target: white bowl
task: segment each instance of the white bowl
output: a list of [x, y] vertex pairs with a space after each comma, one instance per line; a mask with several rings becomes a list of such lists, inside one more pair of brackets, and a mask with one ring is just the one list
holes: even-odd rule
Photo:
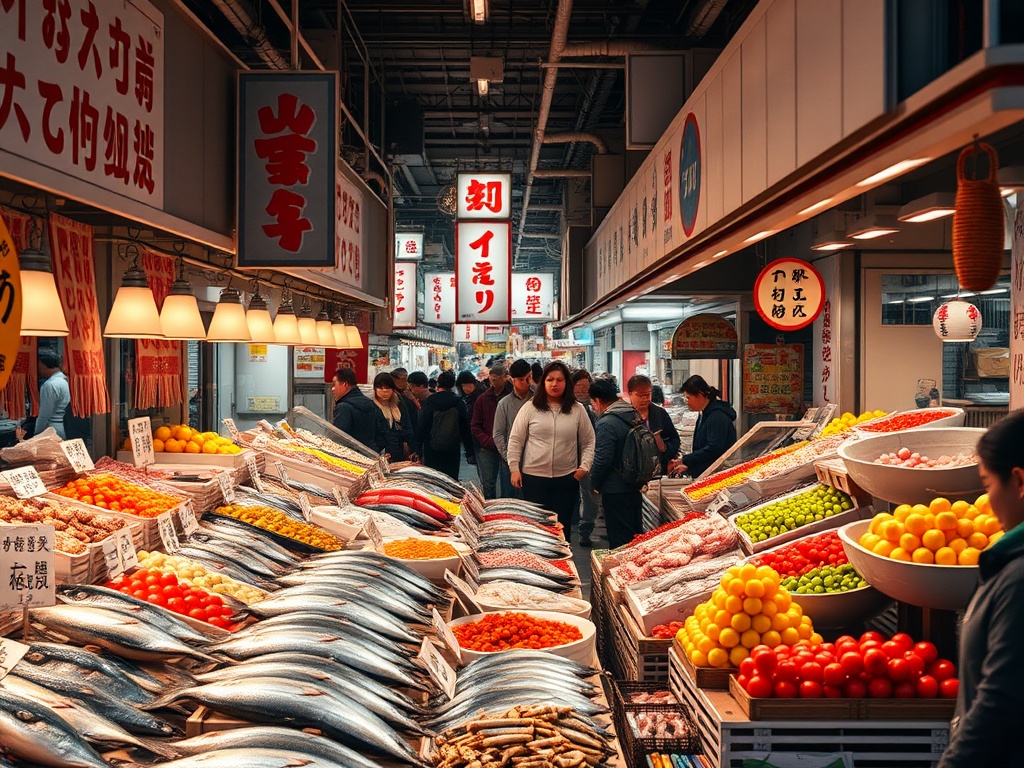
[[[851, 428], [856, 432], [869, 435], [892, 434], [897, 432], [888, 431], [882, 432], [871, 428], [876, 425], [889, 419], [910, 414], [920, 414], [940, 411], [951, 412], [951, 415], [933, 420], [911, 430], [927, 428], [948, 427], [959, 427], [963, 425], [965, 418], [965, 411], [961, 408], [948, 406], [944, 407], [927, 408], [904, 411], [864, 423], [860, 425], [855, 425]], [[905, 432], [910, 430], [899, 430]]]
[[800, 605], [804, 613], [810, 617], [816, 630], [821, 628], [832, 629], [840, 629], [861, 623], [879, 614], [891, 603], [892, 599], [869, 584], [861, 588], [845, 592], [803, 594], [791, 593], [792, 600]]
[[[407, 566], [426, 578], [430, 580], [439, 582], [443, 580], [445, 571], [449, 570], [455, 575], [459, 575], [462, 567], [462, 558], [458, 555], [441, 558], [419, 559], [402, 558], [380, 552], [385, 556]], [[431, 541], [438, 541], [438, 539], [430, 537], [402, 537], [406, 538], [419, 538]], [[390, 540], [384, 540], [386, 544]]]
[[344, 515], [338, 506], [314, 506], [310, 513], [310, 522], [348, 541], [357, 538], [369, 516], [364, 512], [365, 519], [357, 525], [345, 517], [356, 517], [354, 513], [349, 516]]
[[987, 430], [981, 428], [948, 427], [944, 428], [924, 428], [893, 433], [863, 434], [857, 439], [849, 440], [838, 449], [852, 481], [875, 497], [897, 504], [926, 504], [938, 497], [974, 501], [984, 490], [980, 478], [977, 464], [948, 468], [911, 468], [873, 463], [882, 453], [891, 453], [904, 447], [932, 458], [950, 454], [972, 452], [978, 440]]
[[[552, 654], [588, 665], [593, 663], [596, 653], [596, 627], [590, 620], [568, 614], [540, 611], [501, 610], [495, 613], [523, 613], [535, 618], [570, 624], [577, 627], [583, 636], [580, 640], [557, 646], [539, 649]], [[497, 653], [515, 653], [517, 649], [509, 649], [504, 651], [484, 652], [461, 648], [461, 654], [464, 662], [468, 663], [474, 659], [491, 656]], [[475, 622], [490, 614], [476, 614], [451, 621], [447, 626], [454, 627]]]
[[[590, 619], [592, 608], [592, 604], [586, 601], [574, 598], [570, 598], [560, 595], [559, 598], [570, 602], [575, 606], [574, 610], [565, 612], [557, 611], [547, 611], [547, 612], [563, 616], [575, 616], [582, 619]], [[505, 605], [498, 605], [481, 600], [479, 597], [473, 597], [476, 604], [489, 613], [494, 612], [507, 612], [519, 610]]]
[[960, 610], [967, 606], [976, 586], [979, 576], [979, 568], [975, 566], [920, 564], [895, 560], [875, 554], [858, 544], [859, 539], [868, 529], [871, 521], [859, 521], [840, 528], [839, 534], [849, 561], [866, 580], [880, 592], [902, 602], [921, 607], [946, 610]]

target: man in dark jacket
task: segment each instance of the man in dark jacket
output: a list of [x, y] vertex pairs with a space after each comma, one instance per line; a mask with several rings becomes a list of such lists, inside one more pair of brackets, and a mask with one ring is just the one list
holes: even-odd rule
[[[464, 401], [468, 415], [472, 418], [475, 403], [483, 392], [485, 388], [479, 385], [475, 376], [469, 370], [464, 370], [459, 373], [456, 379], [456, 394]], [[474, 438], [472, 453], [467, 456], [467, 461], [472, 465], [476, 465], [477, 461], [476, 456], [476, 450], [477, 446]]]
[[651, 379], [643, 375], [634, 375], [627, 381], [627, 390], [631, 403], [654, 436], [660, 453], [662, 475], [667, 472], [669, 462], [675, 458], [680, 450], [681, 442], [679, 435], [667, 412], [660, 406], [653, 404], [653, 387]]
[[[579, 530], [579, 544], [583, 547], [593, 547], [594, 543], [591, 536], [595, 528], [600, 511], [600, 495], [593, 492], [592, 475], [588, 473], [580, 482], [580, 494], [581, 500]], [[593, 381], [591, 374], [584, 368], [573, 371], [570, 378], [576, 398], [586, 409], [593, 425], [596, 425], [597, 414], [594, 409], [589, 394], [589, 388]]]
[[620, 398], [616, 387], [610, 380], [599, 379], [592, 382], [589, 392], [592, 405], [599, 415], [595, 427], [595, 453], [590, 473], [592, 481], [593, 493], [601, 493], [601, 504], [604, 511], [610, 549], [625, 545], [636, 535], [643, 532], [641, 487], [625, 483], [620, 476], [624, 444], [632, 424], [639, 416], [633, 406]]
[[[496, 364], [489, 369], [490, 386], [476, 399], [471, 418], [471, 430], [476, 447], [477, 469], [485, 499], [497, 499], [499, 470], [501, 458], [493, 438], [494, 417], [500, 400], [512, 391], [512, 386], [508, 379], [504, 365]], [[512, 488], [502, 488], [503, 495], [511, 495]]]
[[419, 423], [419, 441], [423, 449], [423, 460], [426, 465], [448, 475], [457, 481], [459, 477], [460, 461], [459, 449], [461, 444], [468, 459], [472, 452], [472, 436], [470, 431], [469, 416], [464, 403], [452, 390], [455, 384], [455, 375], [449, 370], [438, 375], [438, 391], [426, 399], [420, 412]]
[[332, 382], [332, 392], [336, 400], [333, 413], [333, 424], [340, 430], [377, 453], [386, 447], [383, 432], [377, 419], [377, 409], [372, 400], [364, 395], [359, 389], [355, 372], [349, 368], [338, 368]]
[[[695, 426], [691, 452], [682, 456], [678, 469], [688, 474], [695, 479], [702, 474], [736, 442], [737, 436], [735, 425], [736, 412], [732, 407], [715, 396], [709, 398], [703, 395], [693, 395], [686, 393], [687, 401], [691, 410], [699, 410], [700, 414]], [[718, 390], [711, 390], [713, 395]]]

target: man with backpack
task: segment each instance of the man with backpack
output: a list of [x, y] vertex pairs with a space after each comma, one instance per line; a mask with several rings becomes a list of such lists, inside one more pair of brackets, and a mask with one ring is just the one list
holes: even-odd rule
[[418, 436], [423, 449], [423, 460], [427, 466], [447, 474], [457, 481], [459, 477], [460, 461], [460, 445], [464, 448], [467, 459], [473, 452], [472, 438], [468, 412], [462, 399], [452, 391], [457, 377], [450, 371], [444, 371], [438, 376], [436, 393], [429, 396], [423, 403], [419, 418]]
[[591, 472], [593, 492], [601, 494], [610, 549], [625, 545], [636, 535], [643, 532], [641, 488], [660, 471], [660, 460], [658, 447], [651, 432], [644, 424], [635, 408], [628, 402], [621, 399], [614, 383], [606, 379], [595, 379], [589, 389], [592, 405], [599, 415], [595, 427], [595, 452]]

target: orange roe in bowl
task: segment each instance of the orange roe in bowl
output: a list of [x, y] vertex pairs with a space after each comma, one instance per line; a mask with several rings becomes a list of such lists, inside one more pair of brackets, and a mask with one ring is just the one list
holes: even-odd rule
[[457, 557], [459, 552], [450, 544], [443, 541], [433, 541], [422, 539], [408, 538], [384, 543], [384, 554], [395, 558], [417, 560], [439, 559]]
[[520, 612], [498, 613], [487, 613], [479, 621], [453, 626], [452, 630], [462, 648], [479, 652], [495, 652], [517, 648], [540, 649], [568, 644], [583, 639], [579, 628], [571, 624], [537, 618]]

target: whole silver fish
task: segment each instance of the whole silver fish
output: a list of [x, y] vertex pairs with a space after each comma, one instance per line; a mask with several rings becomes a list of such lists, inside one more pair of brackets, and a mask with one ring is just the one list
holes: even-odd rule
[[199, 755], [217, 750], [230, 749], [282, 750], [332, 761], [347, 768], [379, 768], [379, 764], [348, 747], [330, 739], [299, 730], [273, 726], [253, 726], [249, 727], [210, 732], [188, 739], [175, 742], [174, 747], [184, 756]]
[[414, 650], [381, 636], [349, 619], [324, 615], [306, 608], [290, 614], [263, 620], [234, 633], [236, 637], [240, 635], [245, 636], [266, 631], [279, 631], [286, 628], [327, 631], [335, 632], [350, 637], [366, 647], [384, 651], [386, 655], [394, 656], [400, 659], [410, 659], [418, 653], [418, 647]]
[[303, 559], [265, 536], [254, 533], [252, 527], [229, 518], [208, 516], [200, 520], [200, 530], [205, 533], [234, 541], [241, 545], [258, 549], [261, 555], [285, 566], [294, 566]]
[[494, 688], [500, 688], [498, 695], [505, 696], [514, 691], [521, 694], [524, 701], [533, 694], [567, 692], [591, 699], [595, 693], [590, 685], [576, 678], [576, 689], [534, 678], [527, 680], [504, 679], [497, 686], [492, 679], [490, 686], [473, 686], [465, 688], [449, 701], [444, 701], [435, 710], [433, 720], [443, 719], [447, 713], [455, 711], [467, 704], [471, 705], [479, 701], [485, 701], [495, 695]]
[[101, 756], [65, 721], [47, 706], [4, 688], [0, 688], [0, 751], [30, 763], [57, 768], [110, 768]]
[[115, 611], [138, 618], [161, 629], [176, 639], [190, 643], [206, 643], [209, 637], [178, 618], [170, 611], [137, 598], [106, 587], [95, 585], [64, 585], [56, 588], [58, 600], [70, 604], [81, 604]]
[[263, 556], [253, 548], [245, 546], [224, 538], [217, 538], [201, 532], [195, 532], [186, 539], [185, 545], [194, 547], [227, 557], [254, 573], [271, 578], [281, 575], [289, 569]]
[[337, 575], [332, 583], [318, 582], [311, 582], [279, 590], [277, 595], [317, 595], [348, 599], [361, 595], [377, 601], [378, 606], [394, 616], [407, 622], [429, 624], [431, 619], [431, 613], [420, 603], [414, 603], [401, 593], [386, 590], [377, 586], [368, 578], [353, 578], [346, 576]]
[[356, 550], [343, 550], [321, 554], [311, 558], [299, 566], [303, 568], [315, 568], [327, 563], [349, 563], [360, 562], [369, 563], [382, 570], [392, 573], [406, 581], [411, 582], [430, 593], [437, 599], [442, 599], [446, 598], [446, 593], [410, 567], [396, 560], [372, 551]]
[[565, 580], [558, 579], [527, 569], [515, 567], [499, 567], [479, 570], [479, 580], [481, 584], [493, 581], [512, 581], [556, 592], [565, 592], [570, 590], [573, 585]]
[[400, 642], [419, 643], [422, 638], [412, 631], [403, 621], [371, 604], [321, 595], [298, 596], [294, 595], [282, 595], [272, 597], [249, 606], [249, 612], [262, 619], [285, 615], [304, 609], [313, 610], [323, 615], [351, 620], [386, 637]]
[[[570, 690], [590, 698], [594, 698], [602, 691], [592, 683], [570, 674], [559, 673], [558, 671], [549, 671], [536, 669], [531, 669], [529, 677], [510, 677], [514, 684], [526, 679], [532, 684], [558, 690]], [[476, 676], [472, 679], [467, 681], [461, 686], [456, 686], [456, 699], [464, 695], [468, 698], [483, 692], [495, 686], [494, 677], [488, 680]], [[439, 712], [443, 708], [449, 708], [454, 699], [450, 702], [444, 701], [434, 712]]]
[[389, 585], [404, 592], [413, 598], [428, 603], [434, 603], [446, 599], [446, 595], [434, 586], [406, 578], [405, 573], [367, 560], [342, 560], [323, 563], [311, 568], [297, 569], [289, 574], [278, 579], [279, 583], [289, 585], [304, 583], [312, 579], [326, 578], [331, 574], [341, 574], [345, 573], [360, 574], [384, 581]]
[[162, 768], [346, 768], [351, 764], [338, 762], [323, 757], [302, 752], [281, 749], [236, 747], [227, 748], [183, 758], [160, 764]]
[[482, 552], [506, 549], [511, 549], [529, 552], [547, 560], [562, 560], [572, 555], [566, 548], [521, 535], [495, 535], [480, 539], [475, 549]]
[[459, 671], [459, 680], [472, 678], [477, 675], [486, 676], [500, 675], [505, 672], [517, 671], [525, 667], [534, 665], [546, 668], [566, 671], [576, 676], [585, 678], [600, 674], [601, 670], [581, 664], [577, 661], [543, 651], [531, 649], [517, 649], [515, 653], [496, 654], [480, 657], [473, 660]]
[[32, 644], [19, 664], [14, 669], [15, 673], [24, 665], [31, 664], [63, 673], [87, 683], [96, 685], [111, 694], [126, 701], [139, 704], [148, 703], [157, 697], [131, 678], [119, 668], [99, 655], [83, 648], [61, 644], [40, 642]]
[[30, 609], [30, 617], [71, 640], [86, 645], [97, 645], [129, 659], [144, 661], [153, 661], [185, 656], [203, 661], [214, 662], [218, 661], [207, 654], [178, 640], [159, 628], [141, 620], [116, 611], [73, 604]]

